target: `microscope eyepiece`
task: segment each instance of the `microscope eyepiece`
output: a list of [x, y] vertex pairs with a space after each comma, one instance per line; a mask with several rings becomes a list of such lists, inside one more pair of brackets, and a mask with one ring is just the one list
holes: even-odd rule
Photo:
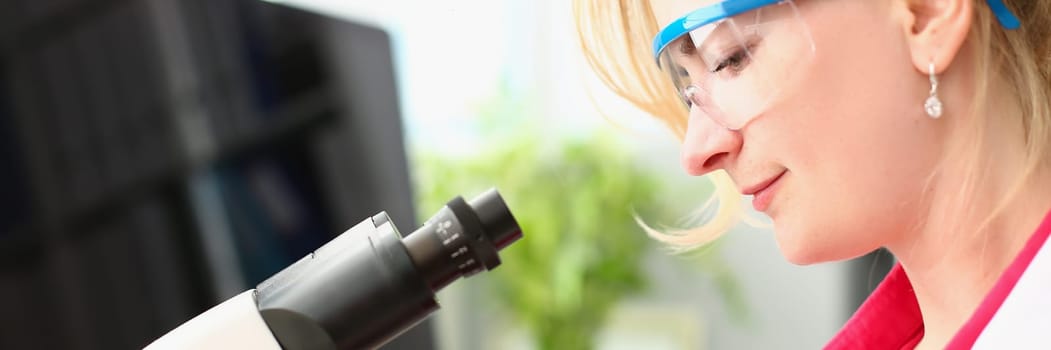
[[461, 197], [453, 198], [420, 228], [403, 238], [385, 212], [367, 219], [257, 286], [255, 296], [260, 315], [283, 348], [292, 350], [376, 348], [414, 325], [438, 308], [434, 293], [460, 278], [494, 268], [500, 264], [498, 252], [522, 237], [521, 229], [498, 192], [492, 188], [467, 202]]
[[407, 236], [404, 242], [411, 259], [433, 291], [437, 291], [460, 277], [467, 277], [483, 270], [490, 270], [501, 264], [497, 252], [522, 237], [521, 229], [500, 195], [495, 189], [491, 189], [466, 202], [460, 196], [452, 199], [420, 228]]
[[500, 195], [494, 188], [479, 195], [471, 200], [468, 205], [473, 209], [481, 222], [484, 233], [497, 250], [501, 250], [522, 237], [522, 232], [517, 222]]

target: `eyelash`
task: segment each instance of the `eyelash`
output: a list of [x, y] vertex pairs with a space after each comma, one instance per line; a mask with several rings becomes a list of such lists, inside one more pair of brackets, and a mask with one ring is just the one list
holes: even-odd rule
[[[737, 50], [725, 58], [719, 61], [715, 68], [710, 73], [714, 74], [722, 72], [730, 67], [730, 71], [726, 72], [731, 77], [738, 75], [746, 66], [750, 57], [749, 51], [754, 51], [755, 46], [757, 45], [753, 44], [745, 48]], [[689, 91], [690, 86], [681, 91], [681, 95], [688, 109], [694, 106], [692, 96], [695, 91]]]
[[727, 68], [731, 68], [731, 73], [739, 73], [748, 59], [748, 54], [744, 49], [740, 49], [718, 63], [716, 67], [711, 73], [717, 73], [722, 71]]

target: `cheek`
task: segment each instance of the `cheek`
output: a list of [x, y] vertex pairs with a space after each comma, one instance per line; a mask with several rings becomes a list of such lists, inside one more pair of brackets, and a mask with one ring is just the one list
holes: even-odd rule
[[[814, 29], [815, 42], [819, 50], [806, 73], [807, 77], [793, 95], [792, 102], [776, 120], [779, 155], [793, 174], [792, 183], [783, 194], [784, 207], [775, 219], [778, 240], [783, 252], [790, 261], [802, 264], [851, 258], [875, 249], [907, 231], [923, 212], [918, 195], [938, 158], [937, 131], [922, 113], [922, 104], [926, 91], [903, 48], [890, 33], [882, 32], [879, 26], [856, 23], [852, 30], [825, 31]], [[847, 40], [865, 35], [866, 40]]]

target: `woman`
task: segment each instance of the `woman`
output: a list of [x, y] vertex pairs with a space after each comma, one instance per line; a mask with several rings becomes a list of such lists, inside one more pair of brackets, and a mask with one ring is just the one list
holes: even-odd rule
[[659, 239], [687, 249], [707, 243], [731, 225], [739, 214], [728, 210], [741, 194], [753, 195], [753, 206], [771, 217], [779, 247], [790, 262], [804, 264], [850, 259], [883, 247], [895, 255], [898, 264], [827, 348], [1020, 348], [1051, 345], [1051, 169], [1051, 0], [576, 0], [580, 42], [593, 69], [613, 91], [661, 120], [681, 139], [681, 165], [690, 175], [711, 175], [719, 186], [720, 211], [707, 225], [678, 234], [651, 233]]

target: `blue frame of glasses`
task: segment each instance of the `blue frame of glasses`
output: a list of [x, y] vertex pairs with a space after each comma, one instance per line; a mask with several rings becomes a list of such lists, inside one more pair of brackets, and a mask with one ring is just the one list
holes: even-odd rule
[[[674, 21], [659, 32], [653, 40], [654, 57], [659, 60], [661, 52], [673, 41], [690, 32], [705, 25], [745, 12], [764, 6], [780, 2], [785, 0], [726, 0], [721, 2], [700, 8]], [[1006, 6], [1002, 0], [986, 0], [989, 6], [1003, 27], [1010, 30], [1020, 28], [1020, 21]]]

